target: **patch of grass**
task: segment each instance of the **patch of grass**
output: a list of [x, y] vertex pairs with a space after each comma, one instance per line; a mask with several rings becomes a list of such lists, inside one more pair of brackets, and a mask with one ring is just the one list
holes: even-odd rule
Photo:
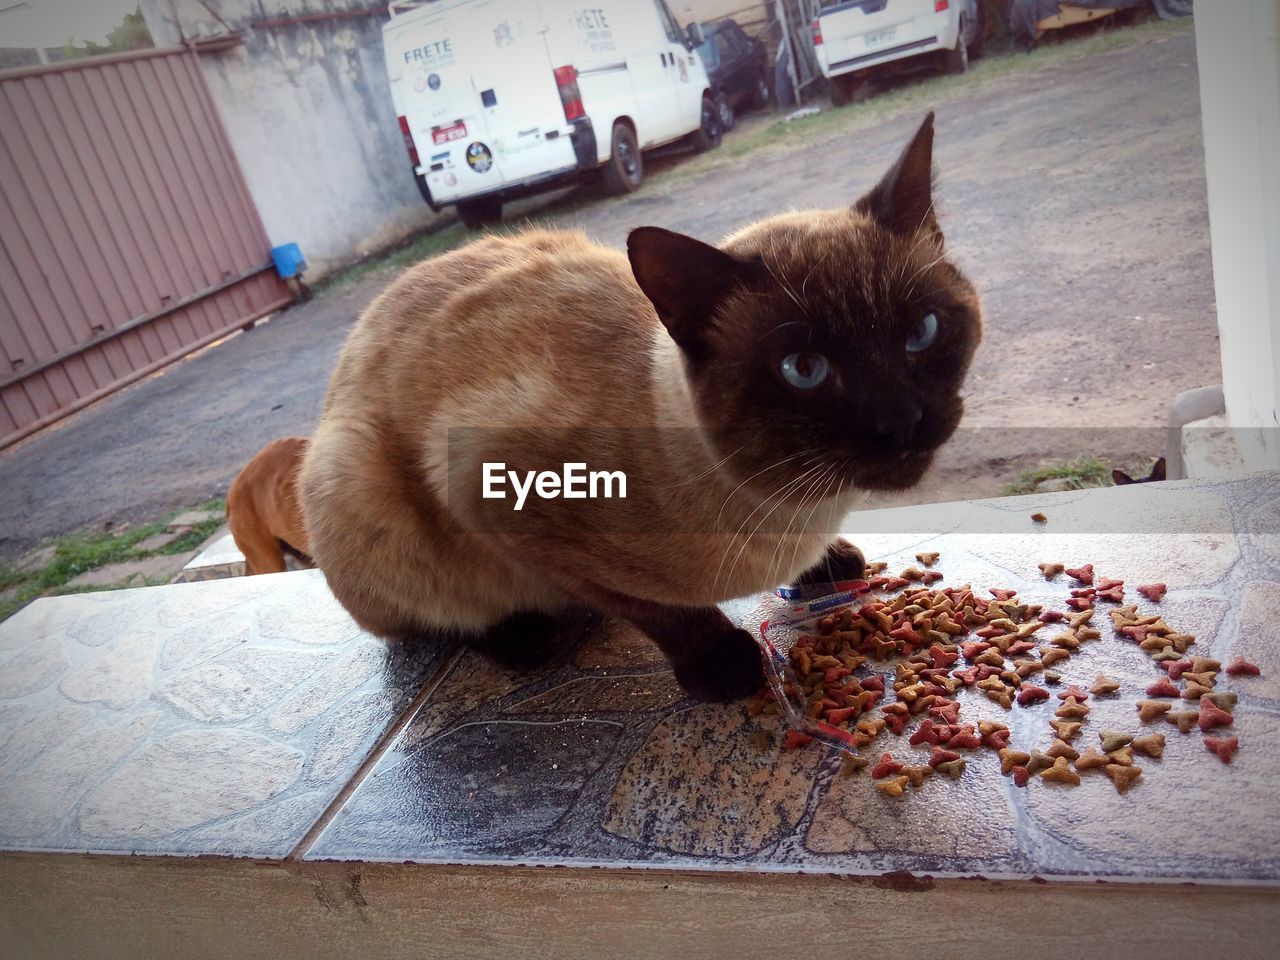
[[1002, 490], [1003, 495], [1022, 495], [1036, 492], [1038, 483], [1052, 479], [1067, 479], [1071, 484], [1071, 489], [1080, 489], [1112, 485], [1110, 465], [1097, 457], [1085, 457], [1063, 463], [1020, 472], [1012, 483], [1006, 485]]
[[84, 572], [122, 561], [143, 559], [155, 556], [179, 554], [194, 550], [214, 533], [224, 521], [225, 501], [216, 498], [189, 509], [208, 512], [210, 517], [181, 536], [157, 549], [142, 549], [138, 546], [148, 538], [163, 531], [172, 519], [187, 510], [177, 511], [164, 519], [128, 528], [119, 532], [81, 531], [71, 533], [51, 541], [55, 549], [51, 560], [42, 567], [22, 571], [13, 565], [0, 565], [0, 590], [14, 589], [14, 596], [0, 602], [0, 620], [5, 619], [36, 597], [97, 590], [117, 589], [125, 584], [84, 587], [67, 587], [69, 582]]
[[438, 255], [463, 245], [478, 235], [456, 223], [439, 229], [434, 229], [414, 236], [407, 241], [388, 250], [374, 254], [332, 273], [314, 288], [316, 295], [321, 296], [346, 290], [375, 272], [389, 272]]

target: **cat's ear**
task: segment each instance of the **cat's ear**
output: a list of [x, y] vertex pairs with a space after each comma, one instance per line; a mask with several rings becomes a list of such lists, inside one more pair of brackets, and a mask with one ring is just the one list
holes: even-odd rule
[[912, 234], [922, 229], [932, 232], [941, 243], [942, 235], [934, 215], [932, 194], [933, 180], [932, 152], [934, 128], [934, 115], [931, 110], [911, 141], [877, 186], [854, 204], [854, 209], [871, 216], [892, 231], [902, 234]]
[[710, 245], [684, 235], [656, 227], [639, 227], [629, 234], [627, 244], [628, 254], [635, 279], [675, 341], [687, 351], [694, 351], [716, 306], [734, 289], [749, 278], [749, 265]]

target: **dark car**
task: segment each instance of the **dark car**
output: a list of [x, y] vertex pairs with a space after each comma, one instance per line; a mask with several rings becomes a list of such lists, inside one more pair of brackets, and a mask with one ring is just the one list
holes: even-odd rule
[[768, 53], [764, 44], [746, 34], [738, 23], [727, 18], [702, 25], [705, 41], [697, 50], [704, 64], [720, 115], [722, 128], [727, 131], [733, 127], [735, 120], [735, 111], [747, 107], [766, 107], [770, 98]]

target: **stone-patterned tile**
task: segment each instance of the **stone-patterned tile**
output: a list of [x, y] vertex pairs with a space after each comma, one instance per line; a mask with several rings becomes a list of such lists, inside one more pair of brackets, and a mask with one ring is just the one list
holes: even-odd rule
[[20, 850], [117, 851], [281, 857], [295, 847], [383, 733], [447, 659], [450, 649], [393, 649], [362, 632], [341, 611], [318, 573], [299, 573], [38, 600], [0, 626], [0, 649], [11, 651], [0, 664], [0, 848]]
[[1206, 750], [1199, 729], [1184, 735], [1169, 723], [1141, 727], [1129, 704], [1113, 704], [1095, 714], [1077, 743], [1098, 746], [1097, 730], [1110, 726], [1133, 733], [1161, 732], [1167, 737], [1163, 758], [1134, 757], [1143, 775], [1123, 798], [1102, 771], [1085, 772], [1080, 787], [1066, 787], [1034, 780], [1019, 797], [1029, 825], [1023, 836], [1030, 857], [1050, 875], [1121, 876], [1155, 879], [1221, 877], [1275, 881], [1280, 878], [1280, 817], [1276, 817], [1277, 740], [1280, 736], [1280, 715], [1239, 709], [1228, 733], [1239, 737], [1241, 746], [1231, 765], [1223, 765]]
[[680, 854], [736, 859], [755, 853], [769, 843], [794, 830], [804, 812], [821, 755], [816, 751], [781, 751], [777, 738], [763, 751], [749, 738], [751, 723], [739, 705], [700, 705], [675, 713], [658, 724], [622, 770], [603, 814], [602, 827], [609, 833], [648, 847]]
[[[885, 796], [871, 788], [867, 771], [848, 777], [833, 777], [822, 795], [805, 836], [806, 850], [819, 854], [901, 855], [912, 858], [911, 872], [954, 871], [963, 863], [1007, 870], [1017, 859], [1017, 826], [1006, 780], [1001, 776], [998, 759], [991, 751], [973, 751], [966, 756], [966, 770], [956, 782], [936, 774], [925, 780], [921, 789], [900, 800]], [[898, 749], [893, 756], [924, 764], [928, 753], [915, 756]]]
[[[533, 674], [516, 675], [466, 651], [310, 850], [307, 858], [632, 865], [702, 870], [790, 870], [860, 874], [903, 870], [939, 874], [1280, 879], [1277, 838], [1268, 800], [1280, 786], [1280, 757], [1272, 743], [1280, 715], [1241, 707], [1237, 725], [1243, 744], [1235, 765], [1226, 767], [1205, 750], [1198, 730], [1184, 736], [1168, 723], [1140, 724], [1135, 704], [1162, 671], [1136, 645], [1117, 636], [1101, 602], [1094, 623], [1103, 634], [1057, 667], [1065, 682], [1088, 686], [1099, 672], [1122, 682], [1118, 695], [1089, 701], [1092, 708], [1076, 746], [1096, 744], [1103, 728], [1166, 734], [1166, 759], [1137, 758], [1145, 778], [1125, 797], [1101, 774], [1089, 774], [1077, 790], [1034, 779], [1026, 789], [1014, 787], [991, 750], [968, 751], [968, 767], [957, 782], [936, 775], [899, 802], [876, 792], [867, 771], [842, 779], [833, 756], [814, 746], [786, 751], [776, 718], [751, 718], [741, 705], [697, 705], [682, 695], [652, 644], [625, 623], [603, 623], [573, 654]], [[1017, 588], [1024, 599], [1062, 610], [1073, 584], [1066, 576], [1046, 582], [1035, 565], [1042, 560], [1094, 563], [1100, 575], [1126, 579], [1133, 602], [1198, 638], [1191, 652], [1223, 658], [1237, 646], [1279, 676], [1267, 629], [1277, 599], [1231, 530], [1258, 505], [1249, 485], [1163, 485], [852, 514], [842, 526], [851, 540], [895, 571], [914, 564], [917, 551], [938, 551], [945, 585]], [[1047, 749], [1057, 700], [1005, 710], [972, 690], [961, 691], [961, 723], [990, 718], [1010, 725], [1014, 746]], [[863, 753], [924, 763], [929, 749], [908, 745], [908, 736], [882, 735]], [[726, 605], [750, 624], [787, 606], [758, 596]], [[1155, 605], [1133, 595], [1138, 583], [1158, 580], [1171, 585], [1165, 600]], [[1224, 677], [1221, 686], [1257, 699], [1273, 695], [1270, 687]], [[1052, 517], [1047, 528], [1036, 529], [1028, 517], [1038, 508]], [[1065, 628], [1048, 624], [1036, 637], [1045, 642]]]
[[1233, 685], [1249, 696], [1267, 698], [1275, 707], [1280, 698], [1280, 582], [1258, 581], [1244, 586], [1239, 622], [1228, 646], [1222, 651], [1224, 665], [1237, 656], [1242, 656], [1259, 666], [1262, 672], [1260, 677], [1245, 676], [1234, 679]]

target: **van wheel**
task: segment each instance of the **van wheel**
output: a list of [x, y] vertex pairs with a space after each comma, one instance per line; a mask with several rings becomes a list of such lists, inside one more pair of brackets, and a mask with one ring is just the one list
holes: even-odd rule
[[770, 100], [770, 89], [767, 80], [763, 74], [756, 79], [753, 91], [752, 100], [753, 106], [760, 109], [766, 108], [769, 104]]
[[706, 152], [719, 146], [722, 139], [722, 131], [717, 108], [710, 96], [704, 96], [702, 100], [701, 117], [701, 124], [698, 130], [691, 134], [689, 140], [696, 152]]
[[964, 25], [963, 20], [960, 25], [955, 48], [947, 51], [943, 54], [943, 61], [944, 73], [951, 75], [961, 75], [967, 72], [969, 61], [968, 49], [964, 36]]
[[852, 100], [852, 84], [847, 77], [843, 76], [829, 78], [829, 90], [832, 106], [838, 108], [846, 106]]
[[975, 0], [977, 26], [973, 33], [973, 38], [969, 46], [969, 56], [970, 60], [982, 57], [985, 51], [985, 36], [987, 21], [984, 0]]
[[627, 124], [619, 122], [614, 124], [610, 157], [602, 169], [604, 185], [607, 193], [614, 195], [620, 195], [632, 192], [640, 187], [643, 177], [643, 159], [633, 132]]
[[491, 198], [484, 198], [476, 200], [459, 202], [456, 207], [459, 218], [463, 225], [470, 230], [478, 230], [487, 225], [500, 222], [502, 214], [502, 201]]
[[716, 106], [722, 131], [727, 132], [732, 130], [735, 124], [735, 114], [733, 108], [726, 93], [722, 92], [716, 96]]

